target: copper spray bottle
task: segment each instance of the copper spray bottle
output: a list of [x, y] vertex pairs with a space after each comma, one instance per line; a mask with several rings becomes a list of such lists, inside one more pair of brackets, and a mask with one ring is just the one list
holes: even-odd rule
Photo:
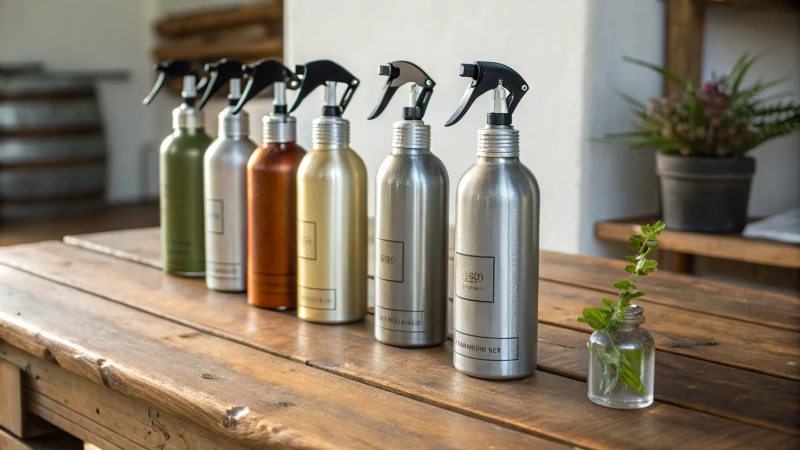
[[298, 167], [306, 151], [296, 144], [296, 119], [287, 114], [286, 88], [295, 89], [300, 86], [297, 76], [276, 60], [263, 60], [243, 68], [249, 80], [242, 97], [234, 112], [242, 108], [244, 104], [268, 86], [274, 85], [273, 113], [263, 117], [263, 143], [254, 152], [247, 163], [248, 225], [248, 242], [247, 291], [248, 303], [258, 307], [281, 310], [295, 307], [297, 295], [297, 233], [296, 226], [297, 204], [296, 183]]

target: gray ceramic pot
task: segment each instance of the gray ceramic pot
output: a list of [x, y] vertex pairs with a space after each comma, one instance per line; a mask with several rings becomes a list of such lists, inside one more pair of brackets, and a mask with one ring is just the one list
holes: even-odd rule
[[657, 172], [660, 182], [663, 219], [669, 229], [713, 233], [740, 233], [747, 222], [747, 211], [751, 182], [755, 169], [755, 160], [749, 157], [725, 159], [721, 158], [705, 158], [674, 156], [658, 153], [656, 160]]

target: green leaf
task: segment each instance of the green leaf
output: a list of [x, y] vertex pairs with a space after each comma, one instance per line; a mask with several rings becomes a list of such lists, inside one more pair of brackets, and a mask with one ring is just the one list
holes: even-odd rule
[[605, 310], [613, 313], [614, 309], [614, 304], [610, 299], [604, 298], [601, 300], [605, 307]]
[[636, 273], [637, 270], [635, 265], [626, 265], [624, 268], [625, 272], [632, 273]]
[[639, 291], [635, 292], [625, 292], [621, 293], [620, 300], [620, 302], [625, 302], [629, 305], [631, 300], [641, 297], [645, 295], [645, 292]]
[[664, 222], [660, 220], [651, 226], [652, 233], [657, 236], [658, 235], [664, 230], [665, 226]]
[[606, 352], [602, 349], [598, 349], [595, 353], [602, 362], [606, 364], [611, 364], [615, 365], [620, 363], [620, 361], [616, 358]]
[[625, 291], [632, 288], [635, 289], [635, 287], [634, 283], [629, 280], [625, 279], [626, 280], [620, 280], [613, 284], [614, 287], [621, 290]]
[[660, 74], [668, 80], [682, 88], [683, 88], [687, 85], [686, 81], [682, 79], [676, 75], [665, 68], [656, 65], [645, 61], [630, 57], [624, 55], [623, 59], [624, 61], [650, 69]]
[[642, 236], [638, 234], [631, 234], [633, 235], [629, 235], [627, 239], [629, 243], [629, 248], [637, 250], [644, 244], [645, 240], [644, 236]]
[[644, 236], [648, 236], [652, 233], [651, 228], [652, 227], [648, 224], [642, 224], [640, 228]]
[[623, 382], [643, 395], [646, 395], [646, 392], [639, 375], [630, 365], [624, 363], [617, 366], [617, 373], [620, 378]]
[[626, 255], [625, 259], [631, 262], [636, 262], [637, 260], [637, 256]]
[[592, 307], [583, 309], [583, 317], [577, 319], [580, 322], [587, 323], [592, 328], [596, 330], [600, 330], [604, 328], [608, 325], [610, 313], [600, 308]]

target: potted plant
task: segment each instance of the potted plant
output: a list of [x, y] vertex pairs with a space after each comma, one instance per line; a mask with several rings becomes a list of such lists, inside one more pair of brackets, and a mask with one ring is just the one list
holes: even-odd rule
[[745, 86], [744, 78], [757, 59], [745, 53], [737, 61], [727, 76], [715, 76], [698, 87], [662, 67], [626, 56], [625, 61], [656, 71], [679, 88], [669, 96], [651, 100], [645, 104], [628, 95], [621, 95], [631, 106], [635, 119], [632, 131], [607, 135], [603, 140], [628, 143], [633, 148], [655, 148], [659, 150], [656, 159], [657, 173], [660, 179], [661, 201], [664, 221], [672, 229], [703, 232], [722, 233], [740, 232], [746, 224], [751, 181], [755, 170], [755, 160], [747, 155], [749, 151], [774, 138], [790, 134], [800, 129], [800, 102], [783, 100], [789, 93], [764, 96], [765, 91], [779, 84], [784, 80], [764, 82], [760, 80]]

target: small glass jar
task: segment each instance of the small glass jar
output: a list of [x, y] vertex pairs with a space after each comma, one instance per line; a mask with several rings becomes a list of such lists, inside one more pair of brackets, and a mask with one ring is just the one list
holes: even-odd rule
[[[590, 350], [587, 395], [592, 402], [602, 406], [620, 409], [636, 409], [648, 407], [654, 401], [654, 373], [655, 357], [654, 340], [650, 333], [639, 326], [645, 322], [642, 306], [632, 305], [625, 309], [625, 324], [614, 332], [596, 331], [591, 335], [589, 346]], [[644, 390], [644, 394], [631, 386], [623, 380], [631, 377], [638, 377]], [[617, 374], [619, 361], [627, 361], [632, 370]]]

